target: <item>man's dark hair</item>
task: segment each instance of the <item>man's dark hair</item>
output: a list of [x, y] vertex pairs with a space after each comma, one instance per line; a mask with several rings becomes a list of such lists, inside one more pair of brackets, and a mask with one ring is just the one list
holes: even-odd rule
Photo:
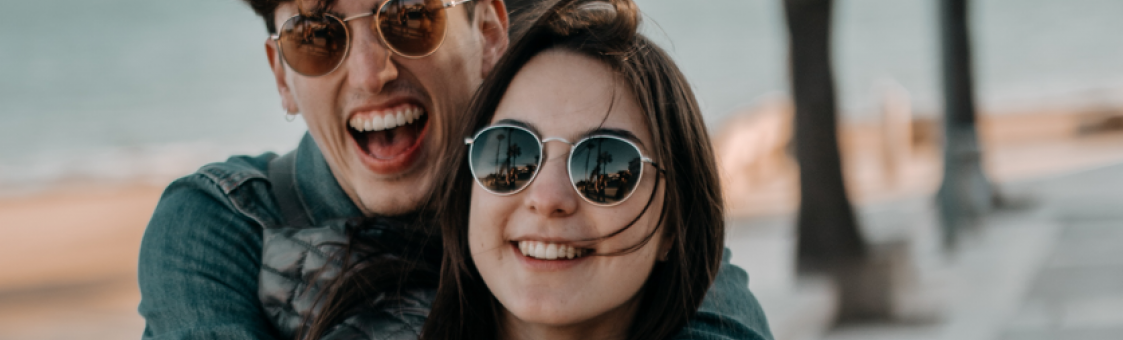
[[[296, 1], [305, 1], [303, 0], [243, 0], [264, 20], [268, 33], [273, 34], [277, 32], [276, 24], [273, 19], [277, 7], [282, 3]], [[331, 6], [335, 0], [309, 0], [316, 3], [315, 9], [325, 9]], [[474, 16], [475, 2], [469, 2], [462, 5], [466, 10], [469, 20], [473, 20]]]

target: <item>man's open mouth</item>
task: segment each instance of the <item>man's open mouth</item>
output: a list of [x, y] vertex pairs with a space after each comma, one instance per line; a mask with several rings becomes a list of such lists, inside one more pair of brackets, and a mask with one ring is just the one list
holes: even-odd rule
[[420, 144], [428, 122], [428, 116], [422, 107], [407, 103], [383, 110], [353, 115], [348, 123], [349, 131], [363, 152], [375, 159], [390, 161], [415, 151]]

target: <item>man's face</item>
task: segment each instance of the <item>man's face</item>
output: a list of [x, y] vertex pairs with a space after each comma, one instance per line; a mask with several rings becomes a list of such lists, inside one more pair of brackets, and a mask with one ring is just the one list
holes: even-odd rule
[[[467, 18], [464, 4], [446, 9], [447, 29], [443, 45], [432, 54], [421, 58], [406, 58], [392, 53], [372, 28], [370, 16], [346, 22], [350, 35], [350, 49], [344, 61], [331, 73], [316, 77], [308, 77], [295, 72], [281, 59], [274, 41], [267, 39], [266, 48], [284, 107], [289, 112], [299, 112], [304, 118], [313, 137], [343, 190], [367, 214], [401, 214], [415, 209], [432, 182], [431, 166], [436, 156], [433, 146], [445, 137], [441, 125], [465, 107], [476, 88], [507, 47], [507, 18], [502, 1], [477, 0], [473, 18]], [[340, 19], [376, 10], [383, 0], [337, 0], [327, 11]], [[298, 12], [297, 2], [286, 2], [278, 7], [274, 18], [277, 28]]]

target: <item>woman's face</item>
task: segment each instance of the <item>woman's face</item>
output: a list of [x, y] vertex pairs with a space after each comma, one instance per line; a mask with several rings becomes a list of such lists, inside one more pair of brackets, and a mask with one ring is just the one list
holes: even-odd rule
[[[618, 205], [608, 207], [593, 205], [582, 198], [571, 183], [567, 172], [570, 144], [550, 141], [545, 143], [543, 160], [538, 174], [525, 189], [513, 195], [501, 196], [490, 193], [477, 185], [473, 186], [469, 231], [470, 248], [474, 262], [488, 287], [505, 309], [504, 324], [512, 326], [526, 325], [609, 331], [605, 327], [628, 327], [637, 305], [640, 291], [659, 255], [666, 251], [661, 231], [656, 233], [652, 240], [637, 251], [620, 256], [583, 256], [550, 260], [535, 258], [535, 253], [525, 254], [519, 247], [541, 243], [548, 249], [550, 244], [575, 247], [579, 252], [611, 253], [637, 244], [655, 229], [663, 201], [660, 191], [645, 214], [640, 215], [656, 187], [656, 170], [651, 164], [643, 164], [643, 175], [633, 195]], [[650, 157], [653, 142], [643, 114], [630, 89], [602, 62], [576, 53], [562, 50], [548, 50], [531, 59], [512, 81], [491, 123], [516, 121], [536, 130], [541, 140], [556, 136], [574, 143], [602, 129], [628, 132], [643, 154]], [[624, 227], [638, 216], [639, 220], [631, 228], [616, 236], [593, 243], [580, 241], [607, 235]]]

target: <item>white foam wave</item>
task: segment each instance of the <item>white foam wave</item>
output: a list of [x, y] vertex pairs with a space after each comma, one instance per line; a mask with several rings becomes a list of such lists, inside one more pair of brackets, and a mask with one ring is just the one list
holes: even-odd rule
[[227, 145], [210, 142], [192, 142], [137, 146], [103, 148], [88, 152], [53, 150], [43, 152], [13, 163], [0, 164], [0, 196], [50, 188], [63, 183], [84, 182], [109, 183], [142, 183], [158, 185], [166, 184], [175, 179], [192, 173], [207, 163], [222, 161], [231, 156], [240, 154], [255, 155], [269, 151], [282, 153], [292, 149], [294, 142], [283, 145]]

